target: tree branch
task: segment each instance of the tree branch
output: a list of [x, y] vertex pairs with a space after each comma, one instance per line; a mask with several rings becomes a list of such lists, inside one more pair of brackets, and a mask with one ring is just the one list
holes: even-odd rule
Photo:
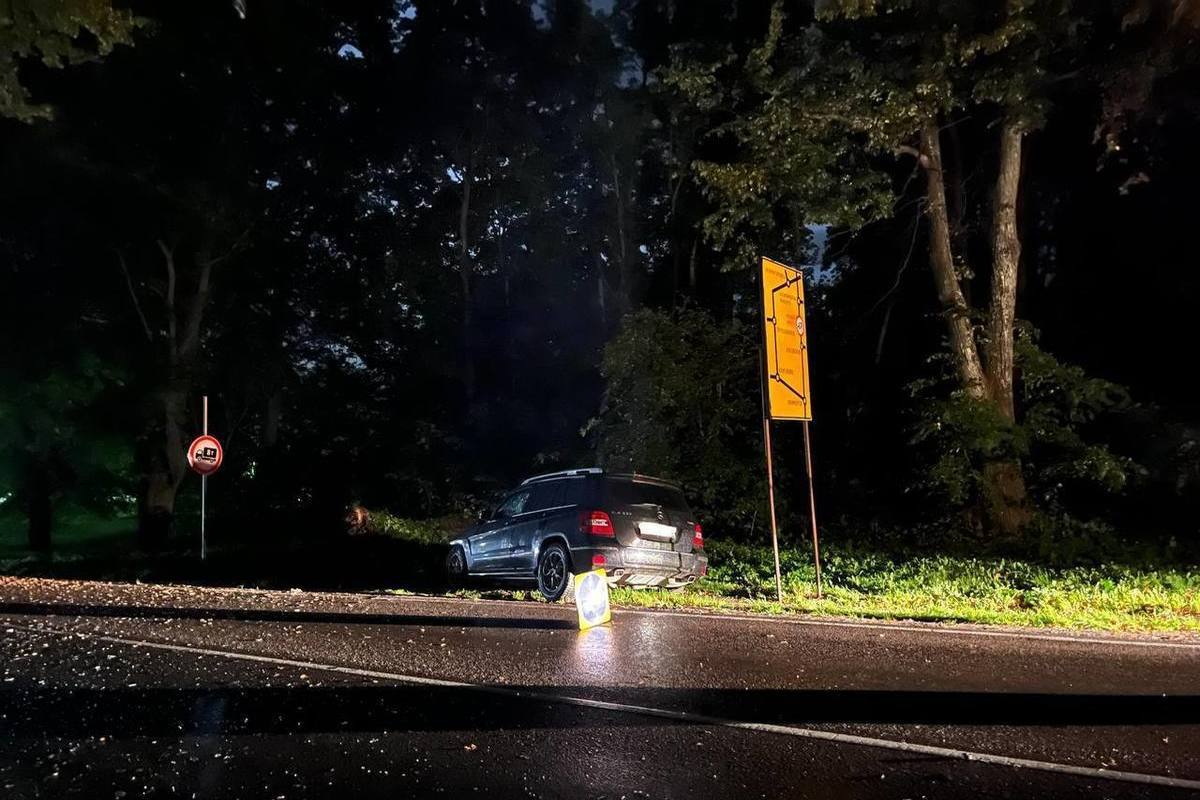
[[135, 290], [127, 265], [124, 255], [119, 250], [115, 252], [126, 283], [127, 288], [137, 315], [143, 330], [149, 342], [153, 342], [154, 338], [153, 333], [148, 323]]
[[240, 250], [251, 229], [247, 227], [222, 255], [211, 258], [196, 259], [200, 269], [196, 290], [191, 299], [186, 316], [184, 338], [179, 347], [181, 354], [190, 354], [198, 348], [203, 314], [209, 296], [212, 270], [214, 266], [230, 258]]
[[187, 316], [185, 334], [180, 349], [180, 354], [189, 354], [195, 351], [199, 343], [200, 330], [204, 307], [207, 302], [212, 268], [221, 258], [201, 260], [201, 269], [196, 290], [191, 299]]
[[230, 258], [238, 252], [251, 231], [251, 227], [247, 227], [230, 246], [226, 252], [221, 255], [208, 260], [202, 263], [201, 266], [213, 266]]
[[893, 149], [894, 154], [898, 156], [908, 155], [915, 158], [919, 167], [924, 168], [928, 168], [930, 164], [930, 158], [928, 154], [924, 153], [918, 148], [911, 145], [902, 144]]
[[[871, 315], [875, 310], [898, 290], [903, 276], [908, 267], [912, 257], [920, 228], [919, 223], [924, 212], [919, 210], [913, 222], [911, 240], [905, 256], [896, 274], [893, 284], [876, 302], [866, 313], [864, 317]], [[890, 305], [887, 314], [891, 313]], [[884, 327], [886, 328], [886, 321]]]
[[156, 242], [163, 256], [167, 273], [167, 289], [165, 298], [171, 359], [175, 360], [177, 356], [177, 321], [175, 311], [176, 273], [173, 251], [159, 238]]

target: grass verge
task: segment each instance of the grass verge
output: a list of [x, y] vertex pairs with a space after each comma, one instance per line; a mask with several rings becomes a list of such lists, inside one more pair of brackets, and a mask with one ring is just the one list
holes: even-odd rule
[[[615, 589], [611, 598], [617, 606], [732, 611], [772, 614], [814, 614], [872, 619], [901, 619], [1134, 632], [1200, 632], [1200, 571], [1193, 567], [1132, 567], [1118, 563], [1065, 567], [1012, 559], [914, 553], [890, 554], [862, 545], [831, 545], [823, 551], [823, 598], [816, 599], [815, 573], [808, 548], [785, 548], [781, 553], [783, 601], [776, 600], [771, 548], [709, 540], [710, 571], [707, 578], [679, 593], [639, 589]], [[422, 542], [440, 536], [429, 525], [399, 521], [387, 526], [389, 535], [405, 536], [410, 529]], [[524, 599], [531, 596], [527, 591], [483, 589], [456, 592], [461, 596]]]
[[[1194, 566], [1130, 566], [1116, 561], [1088, 566], [1052, 566], [1026, 560], [910, 552], [893, 555], [870, 546], [831, 542], [824, 547], [824, 598], [815, 599], [815, 578], [808, 547], [784, 548], [781, 558], [784, 598], [776, 601], [771, 548], [708, 540], [710, 567], [709, 577], [682, 592], [618, 589], [612, 595], [616, 605], [780, 614], [811, 614], [878, 619], [902, 619], [1138, 632], [1200, 632], [1200, 569]], [[197, 561], [192, 536], [176, 543], [185, 549], [154, 555], [131, 552], [132, 520], [66, 520], [56, 536], [56, 552], [48, 558], [24, 551], [23, 531], [11, 518], [0, 517], [0, 572], [58, 577], [361, 590], [391, 586], [395, 592], [435, 592], [443, 588], [442, 569], [446, 541], [469, 524], [461, 519], [413, 520], [375, 512], [364, 535], [308, 542], [236, 536], [212, 549], [207, 563]], [[478, 589], [453, 593], [458, 595], [524, 599], [534, 595], [526, 590]]]
[[677, 594], [620, 589], [612, 597], [618, 605], [750, 611], [760, 613], [802, 613], [882, 619], [906, 619], [1139, 632], [1183, 631], [1200, 633], [1200, 572], [1190, 568], [1138, 568], [1115, 564], [1056, 568], [1026, 561], [996, 558], [914, 554], [891, 556], [856, 546], [830, 547], [824, 553], [824, 598], [816, 599], [815, 575], [808, 550], [785, 549], [781, 554], [783, 602], [775, 597], [773, 558], [769, 548], [710, 541], [708, 547], [711, 563], [709, 578]]

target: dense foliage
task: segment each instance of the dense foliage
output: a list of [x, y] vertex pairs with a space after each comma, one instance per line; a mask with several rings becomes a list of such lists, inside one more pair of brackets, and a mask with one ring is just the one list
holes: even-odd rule
[[20, 79], [19, 72], [27, 62], [34, 61], [46, 68], [60, 68], [109, 54], [116, 46], [132, 44], [134, 31], [146, 21], [136, 17], [129, 9], [116, 7], [108, 0], [6, 0], [0, 7], [0, 117], [7, 116], [27, 121], [50, 117], [50, 106], [32, 101], [28, 89]]
[[764, 496], [758, 465], [760, 442], [756, 330], [738, 322], [720, 323], [703, 311], [682, 309], [670, 314], [645, 309], [626, 318], [621, 333], [606, 347], [601, 370], [607, 381], [606, 403], [590, 431], [597, 438], [600, 463], [611, 468], [671, 476], [685, 484], [715, 530], [747, 530], [762, 504]]
[[[1192, 338], [1190, 300], [1199, 293], [1189, 201], [1199, 176], [1196, 25], [1184, 5], [1046, 0], [976, 5], [933, 2], [734, 2], [484, 0], [479, 2], [255, 0], [242, 18], [229, 3], [0, 2], [0, 513], [27, 517], [31, 539], [44, 547], [59, 503], [137, 515], [143, 545], [167, 543], [199, 488], [181, 459], [206, 393], [228, 460], [211, 484], [213, 509], [246, 529], [330, 535], [353, 502], [415, 518], [464, 512], [529, 472], [600, 463], [670, 476], [685, 482], [713, 537], [759, 539], [765, 526], [754, 257], [761, 251], [806, 268], [810, 277], [817, 488], [825, 519], [840, 531], [941, 542], [1005, 534], [1052, 557], [1126, 542], [1194, 544], [1200, 499], [1200, 413], [1168, 355]], [[776, 426], [784, 538], [801, 538], [805, 502], [799, 430]]]
[[1021, 374], [1020, 399], [1023, 412], [1018, 424], [1009, 424], [989, 406], [975, 401], [954, 386], [943, 356], [931, 359], [939, 376], [915, 380], [909, 387], [914, 401], [913, 443], [928, 460], [918, 471], [914, 491], [926, 491], [934, 506], [950, 511], [977, 508], [976, 500], [983, 491], [983, 465], [999, 457], [1021, 459], [1032, 490], [1042, 511], [1100, 520], [1112, 508], [1095, 502], [1101, 495], [1120, 494], [1140, 473], [1131, 458], [1117, 454], [1104, 440], [1103, 427], [1130, 409], [1131, 402], [1125, 389], [1108, 381], [1087, 376], [1080, 368], [1063, 364], [1037, 346], [1034, 333], [1026, 330], [1017, 341], [1017, 363]]

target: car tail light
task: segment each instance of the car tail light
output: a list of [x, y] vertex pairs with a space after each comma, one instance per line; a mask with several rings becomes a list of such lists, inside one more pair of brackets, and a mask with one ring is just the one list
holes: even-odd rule
[[616, 535], [613, 526], [610, 516], [605, 511], [589, 511], [581, 515], [581, 529], [583, 533], [598, 536], [606, 536], [611, 537]]
[[606, 566], [606, 559], [604, 555], [600, 554], [597, 554], [592, 556], [592, 568], [602, 568]]
[[702, 526], [698, 523], [691, 523], [693, 530], [693, 549], [702, 549], [704, 544]]

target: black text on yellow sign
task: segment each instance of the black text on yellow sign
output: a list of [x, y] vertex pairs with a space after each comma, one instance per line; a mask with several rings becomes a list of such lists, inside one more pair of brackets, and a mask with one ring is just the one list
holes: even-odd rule
[[765, 375], [767, 390], [768, 414], [772, 419], [791, 420], [812, 420], [803, 277], [799, 270], [764, 257], [761, 262], [765, 349]]

